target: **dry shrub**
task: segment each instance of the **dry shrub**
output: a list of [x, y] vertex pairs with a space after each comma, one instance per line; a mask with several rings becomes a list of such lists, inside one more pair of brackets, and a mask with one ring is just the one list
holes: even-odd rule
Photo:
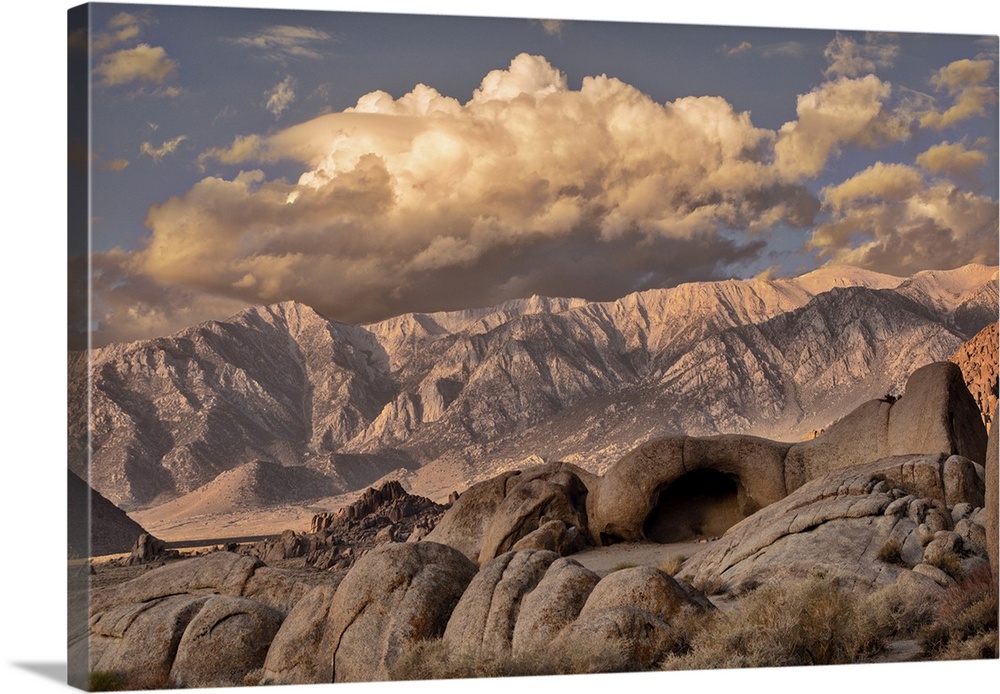
[[88, 691], [96, 692], [113, 691], [122, 691], [128, 689], [125, 679], [120, 673], [112, 671], [92, 671], [88, 673]]
[[685, 555], [674, 555], [669, 558], [660, 566], [658, 568], [665, 573], [673, 577], [674, 578], [687, 558]]
[[711, 624], [704, 627], [693, 637], [689, 654], [669, 657], [664, 664], [665, 669], [685, 669], [759, 667], [860, 662], [881, 651], [885, 644], [887, 627], [873, 617], [867, 604], [842, 587], [837, 580], [818, 576], [805, 580], [765, 584], [740, 599], [732, 611], [714, 614]]
[[988, 565], [981, 565], [948, 589], [938, 607], [935, 620], [920, 633], [919, 640], [929, 657], [940, 659], [998, 658], [998, 604], [997, 589]]
[[[390, 680], [415, 680], [576, 674], [628, 672], [638, 670], [636, 653], [650, 647], [649, 642], [638, 642], [623, 638], [610, 642], [600, 639], [590, 643], [576, 639], [569, 641], [556, 641], [529, 654], [515, 656], [509, 652], [499, 653], [483, 650], [451, 651], [440, 638], [421, 642], [407, 652], [390, 670]], [[669, 620], [669, 632], [654, 646], [659, 652], [656, 658], [663, 658], [667, 653], [680, 654], [688, 652], [696, 636], [711, 623], [714, 612], [707, 612], [693, 606], [684, 606]]]
[[868, 622], [873, 632], [886, 639], [914, 638], [922, 628], [932, 621], [934, 614], [934, 607], [933, 603], [915, 596], [912, 591], [904, 590], [894, 583], [877, 590], [866, 598], [864, 607]]
[[902, 559], [902, 544], [897, 537], [892, 536], [882, 546], [878, 554], [878, 559], [886, 563], [897, 565], [905, 565]]
[[509, 653], [498, 653], [482, 649], [455, 652], [446, 647], [442, 639], [432, 639], [417, 644], [390, 668], [389, 678], [393, 680], [416, 680], [527, 676], [565, 674], [624, 672], [629, 671], [628, 644], [624, 642], [614, 648], [602, 643], [601, 648], [541, 649], [528, 655], [516, 657]]

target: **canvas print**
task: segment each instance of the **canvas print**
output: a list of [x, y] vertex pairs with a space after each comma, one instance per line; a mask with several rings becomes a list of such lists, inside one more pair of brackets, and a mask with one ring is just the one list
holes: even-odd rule
[[68, 16], [69, 160], [69, 680], [83, 690], [131, 690], [997, 658], [998, 36], [870, 32], [96, 3], [71, 9]]

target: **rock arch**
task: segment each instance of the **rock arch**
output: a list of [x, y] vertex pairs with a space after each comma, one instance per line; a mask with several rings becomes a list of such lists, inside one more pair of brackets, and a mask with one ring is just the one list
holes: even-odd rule
[[669, 543], [709, 537], [720, 537], [727, 529], [749, 515], [746, 493], [741, 480], [737, 475], [720, 472], [709, 466], [684, 474], [658, 492], [656, 501], [643, 526], [643, 534], [650, 542]]

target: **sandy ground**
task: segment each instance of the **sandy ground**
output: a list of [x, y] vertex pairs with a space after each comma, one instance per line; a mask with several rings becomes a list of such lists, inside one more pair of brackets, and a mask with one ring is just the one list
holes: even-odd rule
[[590, 548], [572, 555], [573, 559], [600, 576], [605, 576], [613, 570], [630, 566], [646, 565], [660, 568], [676, 556], [685, 559], [712, 545], [712, 541], [664, 544], [648, 543], [620, 543], [605, 547]]

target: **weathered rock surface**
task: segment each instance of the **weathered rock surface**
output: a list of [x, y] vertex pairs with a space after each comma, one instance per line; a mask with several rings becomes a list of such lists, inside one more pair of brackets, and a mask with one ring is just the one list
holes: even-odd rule
[[243, 685], [245, 676], [263, 665], [266, 653], [285, 616], [310, 588], [252, 558], [227, 552], [220, 552], [170, 563], [113, 588], [92, 591], [90, 605], [89, 642], [89, 669], [122, 673], [130, 688], [163, 688]]
[[664, 572], [649, 566], [640, 566], [615, 571], [600, 579], [589, 592], [577, 618], [565, 626], [551, 641], [551, 648], [568, 653], [583, 653], [597, 659], [613, 654], [619, 665], [631, 670], [648, 669], [663, 659], [672, 643], [674, 634], [669, 624], [683, 609], [700, 611], [714, 608], [708, 600], [692, 587], [685, 588]]
[[478, 558], [481, 565], [512, 549], [517, 542], [529, 534], [538, 530], [550, 520], [560, 521], [568, 528], [578, 528], [585, 532], [587, 528], [586, 502], [588, 489], [570, 466], [554, 463], [523, 472], [518, 477], [510, 490], [498, 506], [486, 528]]
[[785, 496], [783, 461], [789, 445], [746, 436], [726, 435], [717, 437], [699, 438], [681, 436], [655, 440], [642, 445], [614, 464], [603, 477], [591, 503], [592, 533], [602, 542], [623, 540], [634, 541], [647, 539], [644, 526], [657, 504], [661, 493], [689, 473], [700, 470], [711, 470], [734, 481], [734, 489], [743, 517]]
[[[145, 530], [122, 510], [89, 486], [85, 481], [71, 471], [68, 471], [68, 506], [69, 510], [68, 543], [69, 556], [83, 557], [98, 556], [128, 552], [140, 535], [147, 534]], [[80, 520], [89, 516], [89, 524]]]
[[791, 490], [832, 470], [848, 467], [895, 455], [944, 452], [963, 456], [981, 464], [985, 458], [986, 435], [978, 409], [964, 382], [960, 368], [949, 362], [936, 362], [916, 370], [909, 378], [903, 396], [893, 402], [874, 400], [866, 403], [827, 429], [824, 434], [813, 440], [796, 444], [789, 449], [785, 463], [786, 487]]
[[222, 595], [208, 598], [187, 626], [180, 640], [170, 672], [170, 685], [181, 688], [243, 685], [246, 675], [262, 666], [270, 644], [282, 621], [283, 614], [258, 602], [244, 598]]
[[537, 585], [523, 598], [511, 640], [511, 650], [515, 657], [526, 656], [546, 648], [564, 628], [575, 621], [593, 589], [600, 579], [598, 575], [569, 558], [561, 558], [552, 562]]
[[715, 545], [694, 556], [682, 566], [679, 575], [692, 577], [695, 585], [713, 592], [737, 592], [763, 582], [788, 577], [807, 577], [818, 571], [844, 577], [845, 583], [862, 592], [898, 581], [901, 573], [920, 563], [948, 567], [946, 556], [953, 553], [956, 562], [977, 549], [964, 543], [952, 529], [953, 520], [948, 506], [963, 503], [978, 506], [982, 498], [982, 486], [957, 487], [969, 495], [956, 498], [956, 488], [945, 483], [949, 473], [965, 479], [977, 478], [975, 462], [960, 457], [941, 454], [929, 456], [896, 456], [832, 472], [797, 489], [787, 497], [732, 527]]
[[91, 617], [89, 631], [89, 670], [117, 672], [124, 676], [132, 688], [167, 688], [172, 685], [169, 678], [178, 644], [191, 621], [209, 599], [210, 595], [173, 595], [168, 597], [125, 603], [100, 612]]
[[452, 546], [474, 561], [478, 561], [484, 535], [498, 507], [520, 476], [520, 471], [511, 471], [497, 476], [474, 485], [461, 494], [452, 507], [441, 519], [430, 533], [426, 536], [426, 540]]
[[216, 552], [204, 556], [168, 564], [113, 588], [93, 592], [91, 599], [91, 614], [96, 615], [115, 606], [143, 603], [175, 595], [202, 595], [223, 594], [242, 597], [250, 597], [283, 613], [309, 590], [309, 585], [294, 580], [266, 566], [257, 559], [229, 552]]
[[998, 568], [998, 555], [1000, 551], [998, 547], [998, 515], [1000, 515], [1000, 504], [998, 504], [998, 477], [1000, 477], [1000, 462], [998, 458], [1000, 446], [1000, 433], [998, 433], [997, 414], [995, 409], [989, 440], [985, 469], [986, 482], [985, 505], [985, 534], [993, 577], [995, 582], [1000, 578], [1000, 568]]
[[333, 597], [324, 637], [319, 650], [321, 661], [317, 679], [326, 682], [374, 681], [387, 679], [390, 668], [418, 641], [442, 636], [455, 605], [476, 573], [477, 566], [455, 548], [425, 541], [414, 543], [390, 543], [371, 550], [359, 559], [344, 578]]
[[317, 586], [300, 599], [285, 618], [270, 645], [263, 667], [262, 684], [307, 684], [319, 682], [321, 663], [319, 655], [333, 599], [337, 586], [331, 583]]
[[704, 603], [694, 601], [684, 589], [668, 574], [649, 566], [636, 566], [615, 571], [602, 578], [590, 594], [581, 612], [579, 619], [583, 620], [593, 615], [614, 607], [629, 607], [655, 615], [667, 622], [685, 606], [704, 608]]
[[457, 604], [444, 632], [444, 642], [449, 649], [455, 652], [502, 654], [510, 653], [512, 640], [524, 597], [537, 586], [552, 563], [559, 558], [557, 554], [544, 551], [526, 550], [502, 554], [486, 564], [473, 579]]
[[[519, 542], [552, 521], [560, 521], [571, 536], [570, 543], [559, 542], [557, 536], [550, 539], [567, 550], [578, 546], [574, 537], [584, 542], [588, 536], [588, 481], [592, 486], [597, 479], [573, 465], [562, 463], [549, 463], [523, 471], [505, 473], [469, 488], [444, 515], [426, 540], [451, 545], [482, 565], [512, 549]], [[554, 525], [530, 541], [544, 544], [546, 534], [557, 531]]]
[[994, 322], [984, 328], [971, 339], [964, 344], [948, 359], [958, 365], [962, 371], [968, 389], [979, 407], [985, 427], [989, 430], [993, 421], [998, 402], [998, 379], [1000, 379], [1000, 336], [998, 336], [998, 322]]

